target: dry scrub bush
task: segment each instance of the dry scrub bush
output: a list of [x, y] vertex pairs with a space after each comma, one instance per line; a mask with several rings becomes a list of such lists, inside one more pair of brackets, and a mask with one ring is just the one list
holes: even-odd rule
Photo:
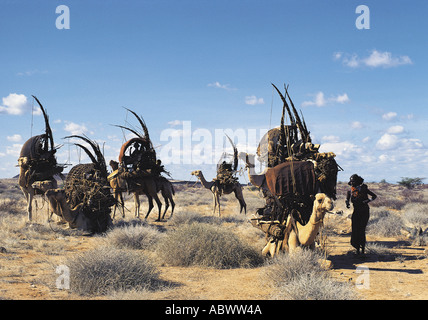
[[181, 212], [174, 215], [172, 219], [170, 220], [170, 224], [174, 226], [180, 226], [195, 223], [220, 224], [221, 220], [216, 216], [209, 216], [203, 215], [199, 213], [188, 211], [184, 211], [186, 212]]
[[403, 226], [403, 222], [401, 217], [388, 211], [389, 210], [380, 209], [382, 210], [371, 210], [371, 216], [368, 223], [367, 228], [367, 233], [373, 235], [385, 237], [392, 237], [401, 235], [401, 230]]
[[246, 267], [253, 267], [261, 264], [264, 261], [260, 254], [254, 249], [240, 240], [236, 235], [217, 226], [201, 223], [193, 223], [189, 225], [184, 225], [169, 233], [159, 241], [157, 251], [158, 255], [165, 263], [175, 266], [189, 266], [194, 265], [206, 267], [211, 267], [220, 269]]
[[149, 249], [158, 241], [162, 234], [156, 229], [152, 227], [143, 225], [131, 225], [118, 228], [114, 228], [106, 234], [105, 241], [110, 245], [116, 248], [139, 249]]
[[422, 203], [407, 203], [403, 209], [404, 213], [403, 214], [403, 219], [414, 227], [417, 228], [424, 228], [428, 223], [428, 204]]
[[115, 291], [140, 290], [156, 289], [161, 282], [158, 277], [159, 273], [156, 267], [140, 252], [133, 250], [121, 250], [108, 247], [101, 247], [87, 252], [70, 259], [65, 263], [69, 268], [70, 272], [70, 289], [75, 292], [81, 295], [103, 295], [110, 294]]
[[297, 253], [292, 255], [284, 254], [278, 255], [273, 259], [267, 262], [266, 274], [263, 278], [272, 285], [273, 289], [273, 299], [310, 300], [346, 300], [355, 299], [356, 295], [352, 287], [347, 283], [339, 282], [331, 278], [327, 270], [322, 267], [319, 262], [322, 257], [322, 255], [314, 251], [306, 250], [302, 250]]

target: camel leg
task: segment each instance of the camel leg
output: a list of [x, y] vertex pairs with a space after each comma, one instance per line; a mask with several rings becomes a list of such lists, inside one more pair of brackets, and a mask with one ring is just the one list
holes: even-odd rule
[[213, 193], [213, 214], [215, 214], [217, 205], [217, 200], [216, 195], [217, 194]]
[[34, 195], [34, 191], [31, 189], [28, 190], [21, 188], [22, 192], [23, 192], [27, 202], [27, 207], [28, 221], [32, 221], [32, 203]]
[[238, 200], [240, 204], [240, 213], [242, 213], [243, 208], [244, 210], [244, 214], [246, 214], [246, 204], [243, 195], [242, 190], [239, 185], [239, 187], [235, 188], [234, 192], [235, 196]]
[[139, 218], [139, 214], [140, 204], [139, 196], [137, 192], [135, 192], [134, 195], [134, 201], [135, 213], [135, 217]]
[[172, 218], [175, 206], [175, 202], [174, 202], [172, 197], [170, 198], [171, 208], [171, 213], [170, 218]]
[[120, 202], [122, 210], [122, 218], [125, 218], [125, 208], [124, 204], [123, 195], [121, 191], [119, 194]]
[[51, 211], [51, 207], [47, 198], [44, 195], [42, 196], [47, 203], [48, 203], [47, 208], [47, 222], [49, 223], [51, 220], [53, 213], [54, 213], [52, 209]]
[[147, 219], [150, 213], [154, 206], [153, 203], [153, 198], [149, 195], [147, 195], [149, 204], [149, 208], [147, 213], [145, 217], [145, 219]]
[[163, 195], [165, 202], [165, 208], [164, 212], [162, 216], [162, 221], [164, 218], [166, 213], [168, 208], [169, 208], [169, 201], [167, 196]]
[[216, 207], [218, 207], [218, 214], [219, 218], [221, 215], [220, 200], [220, 196], [218, 192], [217, 191], [214, 195], [214, 212], [213, 212], [215, 215]]
[[116, 191], [115, 190], [114, 195], [115, 203], [113, 211], [113, 220], [115, 217], [115, 213], [117, 208], [118, 200], [118, 192]]
[[155, 221], [161, 221], [161, 212], [162, 204], [160, 200], [157, 195], [157, 193], [154, 197], [155, 200], [157, 204], [158, 208], [158, 219]]
[[299, 245], [299, 241], [297, 235], [294, 230], [292, 230], [289, 236], [288, 241], [288, 245], [289, 253], [291, 254], [296, 251]]

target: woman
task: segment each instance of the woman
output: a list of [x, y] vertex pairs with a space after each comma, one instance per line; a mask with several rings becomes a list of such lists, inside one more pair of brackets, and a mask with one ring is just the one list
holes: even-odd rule
[[[369, 218], [369, 208], [368, 203], [374, 200], [378, 196], [368, 189], [367, 185], [363, 184], [364, 179], [356, 174], [353, 174], [350, 178], [349, 185], [351, 186], [351, 190], [347, 192], [346, 205], [347, 208], [351, 208], [350, 207], [349, 199], [352, 202], [354, 209], [351, 220], [352, 224], [351, 245], [357, 250], [357, 254], [360, 254], [360, 248], [363, 255], [364, 253], [366, 240], [365, 231]], [[372, 196], [370, 201], [368, 195]]]

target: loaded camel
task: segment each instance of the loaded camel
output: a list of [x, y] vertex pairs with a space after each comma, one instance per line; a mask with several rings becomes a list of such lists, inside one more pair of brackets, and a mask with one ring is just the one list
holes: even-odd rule
[[[141, 183], [139, 183], [137, 188], [131, 191], [134, 196], [135, 216], [139, 218], [139, 212], [140, 206], [139, 195], [144, 194], [148, 197], [149, 203], [149, 210], [145, 217], [146, 219], [153, 207], [153, 202], [152, 200], [160, 190], [165, 202], [165, 210], [162, 216], [162, 220], [163, 220], [170, 204], [172, 209], [170, 218], [172, 217], [174, 212], [175, 204], [173, 197], [175, 193], [172, 183], [165, 178], [161, 176], [156, 178], [152, 177], [148, 182], [148, 177], [142, 179]], [[128, 191], [128, 187], [125, 179], [118, 174], [119, 165], [117, 161], [111, 160], [109, 165], [112, 167], [113, 171], [108, 178], [110, 185], [113, 191], [116, 202], [114, 209], [113, 218], [115, 217], [116, 208], [119, 203], [122, 208], [122, 217], [125, 217], [125, 210], [123, 197], [122, 193]], [[160, 206], [159, 211], [160, 213]]]
[[[61, 173], [63, 169], [63, 166], [58, 165], [56, 161], [55, 154], [57, 148], [54, 147], [53, 137], [47, 114], [40, 102], [34, 95], [33, 97], [39, 105], [45, 120], [45, 133], [43, 134], [34, 136], [27, 140], [22, 147], [18, 161], [18, 165], [20, 168], [18, 183], [27, 201], [27, 209], [28, 221], [32, 221], [32, 202], [35, 195], [42, 195], [48, 190], [57, 187], [57, 182], [53, 175], [59, 174], [62, 177]], [[48, 211], [48, 221], [51, 215]]]
[[292, 215], [289, 215], [286, 225], [285, 232], [284, 241], [280, 243], [273, 241], [269, 241], [262, 251], [263, 256], [269, 253], [272, 257], [281, 249], [286, 250], [290, 253], [296, 252], [299, 246], [308, 247], [313, 249], [316, 237], [322, 225], [325, 214], [334, 208], [333, 201], [323, 193], [318, 193], [315, 197], [312, 213], [307, 224], [303, 225], [294, 219]]
[[59, 216], [69, 224], [70, 228], [75, 228], [86, 231], [90, 230], [91, 226], [91, 222], [84, 214], [82, 208], [84, 203], [81, 203], [72, 208], [66, 198], [65, 190], [61, 189], [50, 189], [45, 192], [45, 196], [46, 196], [50, 205], [52, 211]]
[[233, 192], [238, 200], [240, 205], [240, 213], [244, 208], [244, 212], [246, 215], [246, 204], [243, 195], [241, 186], [239, 182], [233, 184], [229, 184], [220, 186], [219, 180], [215, 180], [208, 182], [203, 175], [201, 170], [195, 170], [190, 174], [196, 176], [200, 180], [202, 185], [207, 189], [211, 191], [213, 195], [213, 214], [217, 213], [216, 212], [216, 208], [218, 207], [218, 216], [222, 215], [221, 214], [220, 203], [220, 196], [223, 194], [229, 194]]
[[84, 145], [77, 143], [74, 144], [84, 150], [91, 160], [91, 163], [78, 164], [71, 168], [64, 183], [64, 189], [55, 189], [49, 190], [45, 193], [48, 199], [53, 212], [64, 219], [68, 223], [71, 228], [77, 228], [91, 233], [104, 232], [108, 230], [112, 225], [112, 221], [110, 217], [111, 207], [114, 203], [114, 199], [110, 192], [107, 180], [107, 170], [104, 157], [98, 144], [85, 136], [72, 135], [64, 138], [77, 138], [82, 140], [92, 147], [93, 153]]
[[[250, 182], [262, 190], [267, 204], [258, 210], [251, 220], [252, 225], [263, 231], [270, 240], [262, 251], [264, 255], [269, 254], [273, 256], [281, 249], [295, 252], [299, 245], [312, 247], [325, 214], [333, 208], [333, 202], [336, 198], [336, 180], [339, 167], [335, 161], [333, 153], [318, 153], [319, 145], [313, 144], [305, 122], [295, 108], [285, 86], [285, 96], [272, 84], [280, 96], [283, 103], [281, 122], [279, 127], [270, 130], [261, 140], [257, 150], [258, 159], [266, 166], [265, 170], [257, 175], [254, 169], [254, 155], [240, 154], [240, 158], [245, 160]], [[285, 125], [286, 111], [290, 120], [290, 125]]]
[[246, 204], [243, 195], [241, 186], [237, 178], [234, 177], [238, 166], [238, 151], [235, 145], [230, 137], [226, 135], [226, 136], [232, 145], [233, 149], [233, 164], [228, 164], [224, 160], [217, 168], [217, 174], [216, 178], [209, 182], [205, 178], [200, 170], [193, 171], [191, 174], [197, 177], [201, 182], [203, 186], [211, 191], [213, 195], [213, 214], [217, 213], [216, 212], [216, 208], [218, 207], [218, 216], [220, 217], [221, 213], [220, 202], [220, 198], [222, 194], [229, 194], [233, 192], [238, 200], [240, 205], [240, 213], [243, 209], [246, 215]]
[[175, 204], [172, 198], [174, 192], [172, 186], [168, 180], [160, 175], [162, 172], [166, 172], [159, 159], [156, 159], [156, 152], [150, 138], [148, 129], [142, 117], [137, 115], [133, 110], [126, 109], [135, 116], [141, 126], [142, 132], [140, 132], [134, 128], [129, 128], [125, 126], [117, 125], [116, 126], [134, 133], [136, 137], [132, 138], [124, 143], [121, 148], [118, 159], [120, 163], [111, 162], [112, 168], [116, 168], [110, 176], [110, 186], [114, 189], [116, 200], [120, 199], [124, 211], [123, 203], [123, 199], [119, 194], [124, 191], [134, 192], [135, 215], [139, 217], [139, 209], [140, 205], [139, 198], [139, 194], [144, 194], [148, 197], [149, 203], [149, 208], [145, 218], [146, 220], [153, 207], [153, 198], [158, 205], [158, 219], [155, 221], [161, 221], [161, 210], [162, 204], [157, 194], [160, 190], [166, 201], [166, 208], [163, 214], [162, 219], [163, 219], [171, 201], [173, 211]]

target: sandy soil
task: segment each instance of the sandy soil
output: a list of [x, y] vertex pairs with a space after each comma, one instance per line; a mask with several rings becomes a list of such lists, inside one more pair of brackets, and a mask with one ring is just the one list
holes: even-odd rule
[[[389, 261], [377, 261], [371, 259], [369, 255], [365, 258], [357, 256], [350, 252], [349, 235], [336, 237], [329, 237], [330, 259], [333, 263], [332, 275], [342, 281], [358, 282], [363, 273], [357, 273], [357, 267], [366, 266], [369, 271], [368, 282], [357, 291], [362, 299], [428, 299], [428, 293], [426, 289], [428, 285], [428, 259], [422, 258], [427, 247], [416, 247], [408, 246], [406, 242], [392, 238], [368, 239], [390, 247], [393, 252], [400, 256], [400, 259]], [[206, 268], [160, 267], [162, 279], [171, 283], [171, 287], [163, 291], [156, 292], [150, 295], [150, 299], [184, 300], [199, 299], [227, 300], [232, 299], [255, 300], [269, 299], [270, 289], [257, 280], [263, 271], [263, 267], [251, 269], [237, 269], [219, 270]], [[15, 252], [6, 252], [0, 253], [1, 273], [0, 284], [0, 298], [5, 299], [88, 299], [64, 290], [56, 290], [55, 283], [58, 276], [55, 272], [56, 266], [60, 264], [64, 257], [39, 253], [35, 254], [32, 250], [23, 249]], [[86, 250], [95, 246], [99, 240], [94, 237], [68, 237], [62, 240], [54, 239], [50, 241], [66, 241], [64, 256], [68, 256]], [[97, 300], [105, 297], [92, 297]]]
[[[368, 237], [368, 241], [386, 246], [393, 254], [387, 255], [392, 258], [383, 259], [370, 254], [363, 257], [357, 256], [350, 249], [349, 219], [341, 228], [342, 234], [328, 237], [329, 258], [334, 264], [330, 272], [334, 278], [345, 282], [358, 283], [364, 275], [365, 282], [356, 289], [361, 299], [371, 299], [384, 300], [395, 299], [399, 300], [428, 299], [428, 270], [427, 247], [413, 246], [404, 238], [382, 238]], [[35, 240], [22, 236], [20, 245], [12, 249], [0, 248], [0, 299], [56, 300], [61, 299], [89, 299], [65, 290], [56, 289], [55, 283], [58, 276], [55, 270], [66, 258], [99, 245], [100, 237], [76, 236], [58, 236], [53, 232], [52, 237], [44, 238], [35, 244]], [[160, 266], [161, 278], [171, 285], [166, 289], [148, 294], [146, 299], [171, 300], [209, 299], [214, 300], [264, 300], [270, 298], [271, 289], [260, 280], [265, 268], [216, 270], [208, 268]], [[149, 217], [149, 224], [155, 224], [155, 215]], [[368, 273], [357, 273], [363, 267], [368, 267]], [[60, 253], [48, 248], [61, 247]], [[112, 297], [90, 297], [90, 299], [104, 299]], [[210, 210], [210, 205], [205, 205], [203, 210]], [[37, 244], [38, 250], [33, 250]], [[39, 249], [44, 247], [49, 249], [43, 250]]]

